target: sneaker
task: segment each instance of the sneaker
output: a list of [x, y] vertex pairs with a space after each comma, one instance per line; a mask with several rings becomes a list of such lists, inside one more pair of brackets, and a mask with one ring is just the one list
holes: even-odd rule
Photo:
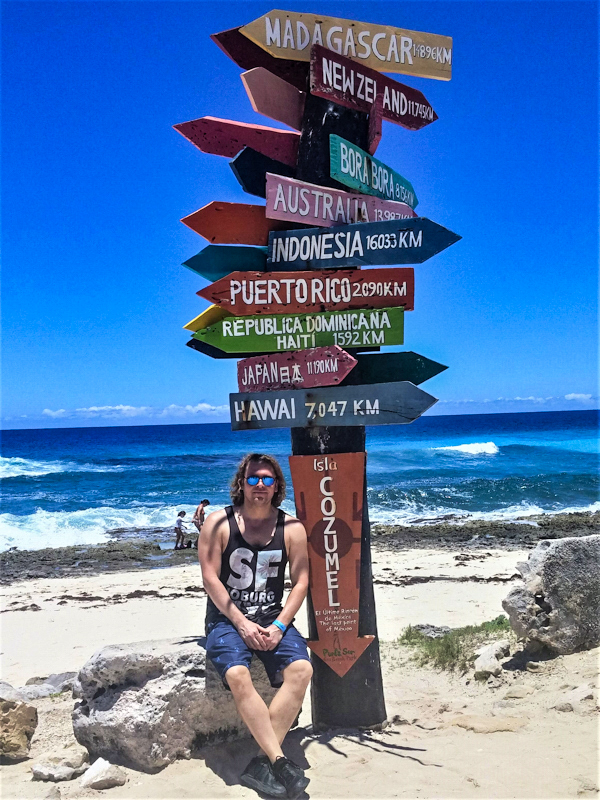
[[282, 798], [288, 796], [286, 789], [275, 777], [269, 760], [266, 756], [257, 756], [250, 761], [240, 778], [240, 782], [245, 786], [255, 790], [260, 793], [273, 797]]
[[272, 766], [272, 770], [276, 778], [285, 788], [287, 793], [287, 797], [291, 800], [300, 796], [311, 780], [306, 777], [303, 770], [293, 762], [285, 757], [281, 757], [276, 760]]

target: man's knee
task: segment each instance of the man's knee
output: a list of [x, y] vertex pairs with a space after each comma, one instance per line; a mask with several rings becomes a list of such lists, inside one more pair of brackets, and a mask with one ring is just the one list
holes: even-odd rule
[[305, 689], [308, 685], [312, 677], [313, 671], [311, 663], [308, 660], [302, 659], [291, 662], [283, 671], [282, 674], [284, 682], [291, 682]]
[[241, 695], [253, 690], [253, 686], [250, 671], [245, 665], [234, 665], [224, 673], [224, 677], [234, 697]]

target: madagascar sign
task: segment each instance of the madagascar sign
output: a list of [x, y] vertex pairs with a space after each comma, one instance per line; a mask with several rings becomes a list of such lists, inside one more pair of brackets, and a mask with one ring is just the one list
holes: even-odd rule
[[452, 41], [450, 37], [402, 29], [394, 27], [360, 22], [305, 13], [297, 13], [275, 10], [240, 28], [241, 33], [261, 48], [276, 58], [304, 61], [310, 61], [310, 49], [313, 44], [319, 44], [339, 54], [351, 57], [378, 71], [403, 73], [415, 76], [446, 80], [451, 79]]
[[296, 515], [305, 526], [308, 537], [308, 554], [310, 566], [310, 595], [316, 623], [317, 640], [307, 642], [313, 653], [327, 663], [340, 677], [346, 674], [373, 640], [373, 636], [359, 637], [359, 583], [356, 578], [360, 573], [362, 514], [366, 453], [345, 453], [320, 457], [308, 456], [291, 456], [289, 460], [296, 501]]
[[282, 269], [286, 267], [301, 269], [319, 269], [348, 266], [359, 266], [422, 263], [462, 238], [449, 230], [425, 218], [410, 219], [348, 225], [332, 229], [316, 228], [302, 230], [272, 232], [269, 236], [269, 255], [267, 269]]
[[405, 203], [381, 199], [373, 196], [346, 192], [342, 190], [325, 187], [285, 177], [281, 175], [267, 173], [266, 178], [266, 218], [328, 227], [359, 222], [368, 222], [410, 218], [415, 217], [417, 213]]
[[397, 82], [348, 58], [317, 45], [312, 48], [311, 63], [311, 93], [352, 109], [371, 114], [374, 105], [383, 118], [412, 130], [417, 130], [429, 124], [438, 118], [432, 107], [421, 92]]
[[376, 310], [352, 311], [338, 311], [310, 314], [234, 317], [227, 317], [206, 328], [197, 331], [193, 337], [227, 353], [263, 353], [306, 349], [334, 345], [356, 348], [399, 344], [403, 344], [403, 309], [399, 307]]
[[324, 270], [316, 272], [279, 272], [271, 274], [235, 272], [199, 291], [198, 295], [236, 315], [299, 313], [353, 309], [403, 306], [407, 310], [414, 309], [414, 270], [410, 267], [366, 270]]
[[330, 173], [331, 177], [359, 192], [369, 194], [391, 200], [404, 202], [414, 209], [419, 204], [414, 189], [410, 182], [362, 149], [337, 135], [330, 134]]
[[238, 361], [238, 387], [240, 392], [255, 392], [337, 385], [344, 379], [357, 364], [357, 360], [338, 346], [316, 348], [302, 351], [252, 357]]

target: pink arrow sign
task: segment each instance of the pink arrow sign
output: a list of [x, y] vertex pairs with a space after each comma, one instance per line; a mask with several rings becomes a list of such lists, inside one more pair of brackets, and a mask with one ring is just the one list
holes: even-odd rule
[[266, 217], [322, 227], [329, 227], [357, 222], [372, 222], [396, 219], [411, 218], [417, 216], [413, 209], [405, 203], [387, 200], [370, 195], [358, 194], [312, 184], [267, 172], [266, 193]]
[[336, 385], [340, 383], [357, 364], [357, 360], [337, 345], [321, 347], [301, 351], [281, 353], [247, 358], [238, 362], [238, 386], [240, 392], [257, 392], [299, 388], [309, 388]]
[[245, 147], [249, 147], [268, 157], [278, 160], [292, 167], [296, 166], [300, 134], [293, 131], [285, 131], [273, 128], [206, 116], [201, 118], [172, 126], [203, 152], [233, 158]]
[[241, 74], [241, 78], [253, 108], [257, 112], [300, 131], [302, 127], [302, 121], [306, 97], [306, 93], [299, 90], [295, 87], [262, 67], [258, 67]]

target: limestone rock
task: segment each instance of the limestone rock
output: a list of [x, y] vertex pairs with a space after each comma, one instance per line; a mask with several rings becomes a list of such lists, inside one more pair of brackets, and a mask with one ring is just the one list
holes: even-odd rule
[[71, 690], [77, 673], [73, 672], [66, 672], [68, 673], [53, 674], [45, 678], [34, 677], [28, 680], [25, 686], [18, 690], [23, 699], [30, 700], [41, 698]]
[[86, 772], [80, 781], [80, 785], [84, 788], [89, 788], [99, 790], [111, 788], [124, 785], [129, 778], [123, 769], [110, 763], [103, 758], [99, 758], [94, 763]]
[[504, 695], [504, 700], [517, 699], [523, 699], [534, 691], [533, 687], [522, 685], [515, 685], [510, 688], [507, 691]]
[[18, 702], [21, 702], [25, 700], [20, 691], [8, 683], [4, 681], [0, 681], [0, 698], [6, 700], [10, 700]]
[[436, 638], [440, 638], [451, 632], [451, 628], [447, 626], [436, 626], [428, 624], [418, 624], [412, 626], [412, 629], [420, 633], [425, 637], [434, 639]]
[[49, 790], [44, 796], [43, 800], [61, 800], [61, 793], [59, 788], [57, 785], [53, 785]]
[[38, 780], [59, 782], [72, 779], [82, 774], [89, 766], [89, 758], [87, 750], [76, 742], [72, 742], [60, 749], [42, 754], [32, 768], [33, 780]]
[[509, 653], [509, 640], [502, 640], [490, 644], [482, 648], [479, 655], [474, 664], [475, 670], [474, 678], [478, 680], [482, 680], [487, 679], [490, 675], [497, 677], [502, 673], [502, 666], [498, 659], [508, 655]]
[[[189, 638], [110, 646], [98, 651], [82, 668], [74, 685], [74, 695], [79, 698], [73, 713], [73, 726], [76, 739], [85, 746], [93, 757], [101, 757], [113, 763], [148, 772], [157, 771], [178, 758], [189, 758], [193, 749], [206, 743], [230, 740], [249, 736], [249, 732], [238, 715], [230, 692], [225, 689], [217, 673], [206, 658], [203, 639]], [[274, 695], [261, 662], [252, 664], [252, 680], [267, 704]]]
[[5, 699], [0, 696], [0, 755], [12, 760], [18, 760], [28, 757], [32, 738], [38, 723], [38, 716], [36, 708], [22, 701]]
[[479, 733], [489, 733], [505, 731], [515, 731], [519, 730], [527, 724], [528, 720], [526, 717], [486, 717], [474, 715], [461, 715], [450, 721], [450, 725], [456, 726]]
[[504, 600], [502, 604], [509, 617], [511, 625], [519, 637], [524, 638], [531, 649], [546, 647], [558, 654], [568, 654], [598, 646], [600, 641], [600, 535], [564, 538], [552, 541], [547, 540], [540, 542], [530, 554], [527, 562], [518, 563], [517, 567], [523, 578], [524, 586], [514, 588]]

